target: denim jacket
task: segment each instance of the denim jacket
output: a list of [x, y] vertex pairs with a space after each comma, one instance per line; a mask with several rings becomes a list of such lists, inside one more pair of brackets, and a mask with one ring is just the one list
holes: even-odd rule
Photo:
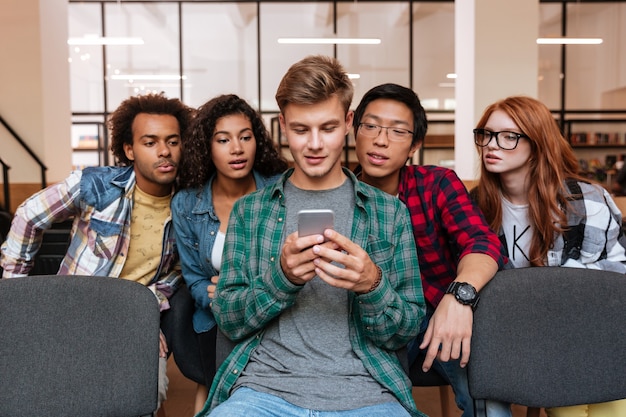
[[[17, 277], [27, 275], [33, 265], [34, 257], [39, 249], [43, 232], [54, 224], [74, 217], [71, 242], [57, 274], [119, 277], [123, 267], [130, 241], [130, 221], [133, 203], [133, 192], [136, 182], [133, 166], [128, 167], [93, 167], [73, 172], [65, 180], [50, 186], [27, 199], [17, 210], [7, 239], [2, 246], [1, 264], [4, 269], [3, 277]], [[176, 264], [176, 254], [174, 238], [171, 229], [171, 218], [164, 224], [163, 249], [160, 264], [151, 283], [155, 282], [158, 276], [171, 270]]]
[[[214, 210], [211, 188], [215, 175], [201, 188], [179, 190], [173, 198], [171, 206], [174, 230], [178, 244], [178, 250], [184, 279], [195, 302], [195, 311], [193, 317], [194, 330], [198, 333], [206, 332], [214, 327], [216, 323], [210, 308], [211, 299], [207, 295], [207, 286], [211, 284], [210, 278], [219, 274], [211, 262], [211, 257], [215, 240], [220, 226], [220, 222]], [[254, 177], [258, 190], [274, 182], [281, 176], [265, 177], [253, 170]]]

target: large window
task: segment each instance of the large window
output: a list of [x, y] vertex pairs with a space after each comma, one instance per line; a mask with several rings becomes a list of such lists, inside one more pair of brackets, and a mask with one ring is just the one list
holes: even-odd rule
[[[396, 0], [392, 1], [195, 1], [191, 0], [114, 2], [110, 0], [69, 1], [69, 32], [71, 37], [97, 36], [142, 38], [141, 45], [70, 45], [72, 109], [75, 122], [99, 123], [128, 96], [148, 91], [164, 91], [169, 97], [180, 97], [187, 104], [196, 107], [218, 94], [231, 93], [240, 95], [266, 115], [268, 126], [278, 110], [274, 97], [279, 80], [291, 64], [311, 53], [337, 56], [352, 76], [355, 87], [354, 106], [368, 89], [380, 83], [393, 82], [414, 88], [429, 113], [429, 134], [441, 136], [433, 146], [442, 152], [426, 162], [438, 162], [450, 159], [455, 104], [454, 73], [454, 39], [455, 5], [453, 1]], [[602, 37], [601, 45], [539, 45], [538, 97], [564, 119], [563, 130], [598, 129], [600, 125], [568, 124], [579, 110], [596, 113], [585, 118], [606, 119], [607, 109], [626, 109], [626, 58], [622, 22], [626, 22], [626, 1], [606, 2], [539, 0], [540, 37]], [[380, 44], [368, 45], [289, 44], [278, 43], [278, 38], [306, 38], [380, 38]], [[524, 27], [524, 22], [511, 21], [513, 30], [537, 30]], [[621, 130], [614, 123], [609, 130]]]
[[[69, 45], [71, 107], [73, 112], [104, 112], [104, 95], [103, 50], [102, 46], [92, 45]], [[81, 38], [87, 36], [99, 36], [102, 32], [101, 22], [102, 20], [100, 3], [92, 4], [79, 3], [69, 5], [69, 26], [68, 30], [70, 38]]]
[[257, 30], [258, 20], [256, 3], [210, 4], [184, 3], [182, 7], [183, 23], [182, 31], [184, 86], [183, 98], [186, 103], [196, 107], [218, 94], [235, 93], [247, 99], [254, 107], [259, 108], [258, 95], [258, 67]]
[[[574, 38], [603, 38], [603, 43], [599, 45], [542, 45], [538, 46], [539, 56], [539, 98], [552, 109], [560, 109], [562, 104], [564, 110], [590, 109], [599, 110], [604, 109], [625, 108], [624, 101], [626, 97], [626, 56], [623, 52], [625, 47], [623, 31], [620, 30], [620, 22], [626, 22], [626, 3], [622, 2], [600, 3], [602, 2], [586, 3], [566, 3], [564, 16], [562, 5], [553, 3], [540, 5], [541, 23], [539, 35], [543, 37], [559, 37], [563, 35]], [[565, 89], [560, 88], [564, 79]]]
[[105, 3], [105, 35], [112, 37], [142, 38], [144, 45], [118, 45], [106, 47], [107, 102], [108, 112], [113, 111], [126, 97], [149, 91], [164, 91], [168, 97], [180, 97], [180, 62], [178, 5], [174, 3], [147, 2], [126, 4], [118, 3]]

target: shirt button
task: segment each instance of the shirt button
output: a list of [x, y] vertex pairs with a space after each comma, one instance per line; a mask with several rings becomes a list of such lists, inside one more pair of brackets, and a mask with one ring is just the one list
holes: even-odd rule
[[278, 222], [282, 222], [283, 220], [282, 216], [281, 218], [278, 219]]
[[270, 261], [273, 262], [274, 262], [275, 258], [274, 257], [270, 257]]
[[233, 374], [237, 374], [238, 372], [238, 371], [236, 368], [234, 371], [233, 369]]

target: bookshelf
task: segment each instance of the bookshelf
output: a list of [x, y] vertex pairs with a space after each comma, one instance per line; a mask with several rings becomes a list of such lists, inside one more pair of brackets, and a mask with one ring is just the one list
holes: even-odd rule
[[565, 136], [574, 148], [583, 148], [590, 147], [603, 148], [626, 147], [626, 112], [623, 118], [583, 119], [573, 119], [565, 120]]
[[105, 131], [105, 127], [103, 123], [99, 122], [93, 122], [73, 121], [71, 130], [72, 134], [71, 140], [72, 146], [72, 169], [82, 169], [89, 166], [103, 166], [108, 164], [107, 152], [104, 139]]
[[454, 148], [455, 144], [454, 129], [454, 113], [447, 112], [433, 113], [427, 112], [428, 122], [428, 128], [426, 136], [423, 143], [418, 152], [414, 155], [412, 163], [422, 165], [440, 165], [449, 167], [453, 167], [454, 161]]
[[605, 110], [599, 111], [582, 110], [566, 112], [562, 123], [564, 135], [571, 145], [579, 160], [582, 173], [591, 178], [603, 183], [610, 189], [612, 180], [617, 171], [615, 162], [626, 160], [626, 110]]

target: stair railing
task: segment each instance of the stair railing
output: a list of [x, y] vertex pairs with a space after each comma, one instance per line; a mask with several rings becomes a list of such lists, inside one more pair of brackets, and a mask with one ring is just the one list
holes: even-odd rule
[[[0, 115], [0, 122], [11, 135], [31, 157], [39, 166], [41, 170], [41, 183], [42, 189], [47, 186], [46, 173], [47, 167], [10, 125]], [[2, 165], [3, 179], [4, 202], [5, 210], [10, 213], [10, 195], [9, 172], [10, 166], [0, 159], [0, 165]]]

